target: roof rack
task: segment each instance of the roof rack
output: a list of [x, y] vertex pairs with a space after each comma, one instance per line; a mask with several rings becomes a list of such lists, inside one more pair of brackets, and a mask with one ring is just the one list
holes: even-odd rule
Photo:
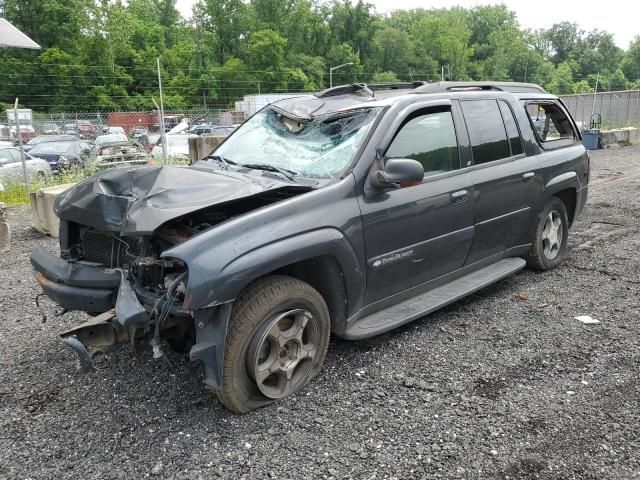
[[355, 83], [337, 86], [322, 91], [315, 94], [316, 97], [321, 98], [362, 92], [367, 93], [373, 96], [373, 92], [383, 90], [412, 90], [427, 85], [427, 82], [423, 81], [416, 81], [414, 82], [375, 83], [373, 84], [359, 83]]
[[509, 82], [477, 81], [479, 82], [468, 81], [464, 82], [445, 81], [441, 82], [428, 83], [416, 88], [416, 93], [434, 93], [450, 91], [474, 91], [478, 90], [489, 91], [503, 91], [513, 93], [547, 93], [541, 86], [531, 83]]

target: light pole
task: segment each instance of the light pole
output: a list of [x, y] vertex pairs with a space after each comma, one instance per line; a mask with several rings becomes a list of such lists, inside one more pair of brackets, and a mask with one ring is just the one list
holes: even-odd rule
[[329, 70], [330, 78], [330, 89], [333, 85], [332, 84], [332, 79], [333, 71], [345, 66], [352, 65], [353, 65], [353, 62], [349, 62], [333, 67], [332, 66]]

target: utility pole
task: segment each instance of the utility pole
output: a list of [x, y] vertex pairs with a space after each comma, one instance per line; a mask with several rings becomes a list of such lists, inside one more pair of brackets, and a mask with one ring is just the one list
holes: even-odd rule
[[25, 157], [25, 153], [23, 148], [23, 144], [20, 127], [20, 124], [18, 116], [18, 98], [16, 97], [14, 105], [14, 120], [16, 124], [16, 133], [18, 138], [19, 148], [22, 166], [24, 179], [28, 196], [31, 192], [29, 178], [26, 165]]
[[348, 65], [353, 65], [353, 62], [349, 62], [337, 66], [335, 67], [331, 67], [329, 70], [330, 88], [332, 88], [333, 84], [332, 79], [333, 71]]
[[159, 88], [160, 102], [159, 111], [161, 134], [163, 165], [166, 165], [167, 161], [167, 147], [165, 127], [164, 120], [164, 116], [163, 97], [161, 76], [159, 56], [157, 59], [157, 65]]
[[598, 72], [596, 77], [595, 90], [594, 88], [593, 100], [592, 104], [591, 115], [589, 120], [590, 124], [593, 118], [595, 108], [596, 96], [598, 88], [599, 78], [599, 72]]

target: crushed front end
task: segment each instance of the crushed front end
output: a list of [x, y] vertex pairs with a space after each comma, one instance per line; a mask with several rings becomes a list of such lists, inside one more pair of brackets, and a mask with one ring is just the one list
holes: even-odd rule
[[[54, 210], [60, 221], [60, 255], [55, 255], [42, 248], [34, 249], [31, 257], [36, 279], [47, 295], [65, 310], [80, 310], [92, 315], [88, 321], [62, 334], [68, 346], [78, 353], [82, 370], [92, 370], [90, 359], [94, 353], [106, 351], [118, 343], [146, 342], [152, 345], [156, 357], [161, 355], [161, 339], [176, 351], [189, 352], [191, 359], [202, 361], [205, 371], [205, 384], [221, 386], [223, 357], [232, 299], [218, 299], [209, 290], [207, 298], [193, 294], [201, 284], [189, 285], [189, 265], [166, 254], [179, 246], [188, 252], [190, 239], [224, 222], [260, 208], [308, 191], [309, 187], [291, 185], [278, 179], [226, 171], [202, 162], [195, 166], [183, 168], [169, 166], [128, 168], [105, 170], [77, 184], [56, 199]], [[195, 270], [200, 273], [200, 281], [217, 273]]]
[[[117, 343], [131, 343], [142, 340], [149, 340], [158, 355], [160, 333], [178, 350], [188, 350], [194, 341], [192, 312], [182, 308], [187, 280], [187, 268], [182, 261], [163, 258], [159, 255], [181, 239], [175, 229], [165, 228], [155, 235], [133, 236], [120, 236], [116, 233], [101, 231], [62, 220], [60, 230], [60, 257], [41, 248], [35, 249], [31, 257], [36, 279], [48, 296], [66, 310], [81, 310], [95, 316], [84, 324], [62, 334], [63, 338], [74, 337], [81, 342], [89, 353], [104, 352]], [[189, 232], [181, 232], [185, 237]]]

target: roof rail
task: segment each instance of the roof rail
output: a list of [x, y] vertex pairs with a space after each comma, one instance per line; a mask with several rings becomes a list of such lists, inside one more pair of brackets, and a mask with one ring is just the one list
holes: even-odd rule
[[459, 82], [451, 81], [428, 83], [416, 89], [416, 93], [435, 93], [449, 91], [471, 91], [476, 90], [503, 91], [513, 93], [547, 93], [541, 86], [532, 83], [480, 81], [475, 82], [471, 81], [461, 81]]
[[373, 92], [381, 90], [396, 90], [405, 89], [410, 90], [427, 85], [427, 82], [423, 81], [417, 81], [413, 82], [374, 83], [372, 84], [360, 83], [355, 83], [337, 86], [322, 91], [315, 94], [315, 96], [319, 98], [363, 92], [370, 94]]

